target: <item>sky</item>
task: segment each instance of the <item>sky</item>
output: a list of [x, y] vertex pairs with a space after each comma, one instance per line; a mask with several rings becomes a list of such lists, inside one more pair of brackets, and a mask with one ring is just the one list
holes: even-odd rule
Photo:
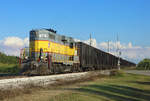
[[116, 38], [118, 34], [120, 42], [116, 44], [118, 44], [122, 52], [122, 57], [134, 62], [138, 62], [144, 58], [150, 58], [150, 40], [149, 42], [150, 34], [150, 0], [1, 0], [0, 3], [0, 50], [10, 55], [19, 55], [19, 49], [23, 47], [28, 46], [29, 31], [33, 29], [50, 28], [56, 29], [58, 33], [62, 35], [70, 36], [78, 40], [88, 43], [89, 41], [90, 33], [92, 36], [94, 46], [105, 51], [107, 50], [107, 41], [110, 40], [110, 51], [112, 54], [116, 54], [115, 52]]

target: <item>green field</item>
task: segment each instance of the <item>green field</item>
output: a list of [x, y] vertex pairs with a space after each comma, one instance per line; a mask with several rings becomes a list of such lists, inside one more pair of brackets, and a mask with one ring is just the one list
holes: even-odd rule
[[19, 69], [17, 64], [8, 64], [0, 63], [0, 74], [6, 74], [4, 73], [9, 74], [14, 74], [19, 73]]
[[116, 76], [107, 77], [101, 78], [103, 77], [95, 77], [98, 78], [92, 81], [87, 81], [79, 83], [67, 84], [60, 86], [49, 87], [45, 89], [41, 88], [42, 89], [38, 88], [38, 90], [33, 89], [29, 91], [25, 91], [28, 92], [15, 97], [16, 98], [6, 99], [9, 101], [53, 101], [150, 101], [150, 77], [148, 76], [139, 75], [127, 74], [120, 74]]

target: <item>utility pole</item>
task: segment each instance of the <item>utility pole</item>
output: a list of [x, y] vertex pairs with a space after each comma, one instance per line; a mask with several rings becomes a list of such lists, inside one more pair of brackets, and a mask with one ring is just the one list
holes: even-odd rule
[[117, 67], [118, 65], [118, 70], [120, 70], [120, 57], [121, 53], [118, 45], [119, 41], [120, 43], [119, 38], [117, 33], [117, 52], [116, 50], [118, 59]]
[[90, 36], [90, 47], [92, 44], [91, 33]]
[[108, 42], [108, 54], [110, 52], [109, 43], [109, 39]]

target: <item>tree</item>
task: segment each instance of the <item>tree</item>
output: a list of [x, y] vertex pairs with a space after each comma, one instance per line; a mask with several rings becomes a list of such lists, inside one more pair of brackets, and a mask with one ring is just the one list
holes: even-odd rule
[[18, 62], [18, 57], [14, 56], [7, 56], [6, 54], [2, 53], [0, 53], [0, 63], [9, 64], [17, 64]]
[[145, 60], [140, 61], [137, 66], [137, 69], [148, 70], [150, 70], [150, 59], [143, 59]]

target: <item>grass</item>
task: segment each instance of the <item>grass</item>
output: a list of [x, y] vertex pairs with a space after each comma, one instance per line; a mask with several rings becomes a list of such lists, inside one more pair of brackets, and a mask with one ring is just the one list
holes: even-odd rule
[[[68, 84], [56, 86], [52, 86], [45, 89], [46, 88], [36, 90], [36, 91], [32, 89], [32, 92], [28, 92], [29, 94], [26, 93], [22, 95], [18, 96], [13, 99], [12, 98], [9, 100], [8, 98], [8, 101], [20, 101], [20, 100], [25, 101], [149, 101], [150, 97], [150, 78], [149, 76], [137, 75], [130, 74], [126, 74], [122, 71], [120, 72], [116, 72], [115, 70], [115, 76], [106, 77], [102, 78], [100, 76], [95, 78], [98, 78], [96, 79], [86, 79], [89, 80], [89, 81], [78, 83], [73, 82], [73, 84]], [[113, 73], [114, 75], [114, 70]]]
[[121, 76], [119, 76], [120, 74], [118, 76], [107, 78], [102, 79], [94, 81], [89, 84], [83, 85], [81, 87], [74, 89], [73, 90], [71, 93], [67, 94], [59, 95], [48, 101], [149, 101], [150, 99], [150, 77], [148, 76], [135, 75], [129, 74], [125, 74]]
[[131, 67], [124, 67], [121, 69], [126, 70], [136, 70], [138, 68], [135, 66]]
[[138, 67], [135, 69], [140, 70], [150, 70], [150, 67], [146, 67], [142, 66], [144, 67]]
[[8, 64], [0, 63], [0, 73], [3, 74], [3, 73], [10, 74], [15, 74], [19, 73], [19, 69], [17, 64]]

